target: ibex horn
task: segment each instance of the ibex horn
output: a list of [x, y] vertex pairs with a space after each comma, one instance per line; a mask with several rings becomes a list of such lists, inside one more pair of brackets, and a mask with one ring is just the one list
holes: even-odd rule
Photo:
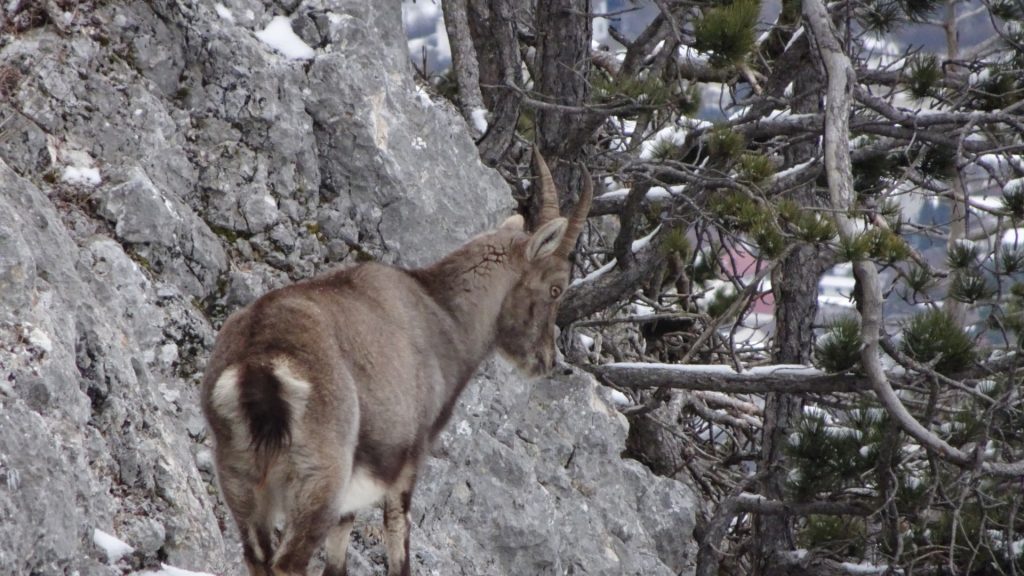
[[557, 251], [558, 256], [567, 257], [575, 247], [578, 238], [586, 222], [590, 209], [593, 193], [593, 183], [591, 175], [585, 167], [583, 173], [583, 188], [580, 193], [579, 198], [568, 224], [566, 232], [562, 242]]
[[541, 206], [540, 217], [537, 226], [542, 225], [560, 216], [560, 212], [558, 196], [550, 171], [545, 161], [541, 155], [536, 145], [533, 150], [533, 157], [536, 171], [540, 181]]

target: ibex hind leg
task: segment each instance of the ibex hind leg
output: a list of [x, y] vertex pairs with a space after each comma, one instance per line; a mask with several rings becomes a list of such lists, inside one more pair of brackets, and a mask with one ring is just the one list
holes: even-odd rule
[[410, 465], [403, 473], [399, 481], [386, 495], [384, 509], [385, 539], [388, 567], [387, 576], [411, 576], [409, 549], [409, 538], [411, 525], [410, 518], [410, 508], [412, 492], [415, 482], [415, 476]]
[[288, 514], [282, 539], [273, 561], [273, 576], [296, 576], [303, 575], [312, 556], [324, 542], [330, 530], [337, 524], [339, 519], [338, 504], [338, 495], [342, 486], [340, 480], [343, 476], [338, 466], [328, 466], [313, 474], [308, 473], [294, 479]]
[[271, 563], [274, 553], [272, 542], [272, 523], [269, 518], [270, 514], [265, 502], [259, 499], [258, 491], [254, 489], [254, 483], [244, 480], [224, 481], [225, 475], [221, 474], [221, 484], [225, 501], [235, 519], [243, 546], [243, 556], [250, 576], [272, 576]]
[[355, 518], [354, 514], [348, 514], [341, 519], [328, 533], [325, 545], [326, 559], [326, 565], [323, 572], [323, 576], [347, 576], [346, 561], [351, 532]]

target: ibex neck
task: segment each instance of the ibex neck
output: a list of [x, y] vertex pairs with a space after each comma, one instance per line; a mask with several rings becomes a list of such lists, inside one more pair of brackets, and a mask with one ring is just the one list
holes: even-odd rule
[[463, 347], [463, 352], [479, 363], [491, 352], [494, 346], [497, 322], [505, 297], [511, 288], [515, 278], [509, 261], [512, 257], [511, 240], [503, 244], [495, 242], [471, 242], [431, 266], [410, 272], [416, 277], [431, 296], [450, 316], [459, 334], [456, 338]]

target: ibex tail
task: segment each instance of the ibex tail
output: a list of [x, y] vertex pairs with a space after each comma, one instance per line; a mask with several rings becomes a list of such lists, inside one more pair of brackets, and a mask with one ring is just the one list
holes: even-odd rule
[[290, 445], [295, 429], [305, 410], [310, 390], [309, 382], [295, 374], [283, 358], [265, 362], [247, 362], [224, 371], [214, 387], [213, 395], [215, 408], [224, 416], [240, 425], [235, 430], [243, 435], [238, 442], [247, 437], [249, 448], [255, 452], [256, 459], [266, 465], [273, 461], [275, 456]]

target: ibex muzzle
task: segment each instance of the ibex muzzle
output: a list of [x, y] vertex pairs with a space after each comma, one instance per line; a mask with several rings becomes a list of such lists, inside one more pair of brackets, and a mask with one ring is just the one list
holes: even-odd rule
[[240, 530], [245, 560], [251, 575], [294, 575], [304, 573], [311, 556], [326, 541], [327, 575], [344, 575], [349, 535], [356, 511], [383, 500], [389, 576], [409, 575], [409, 507], [416, 474], [431, 441], [447, 423], [458, 396], [482, 361], [496, 349], [533, 376], [548, 372], [555, 362], [554, 325], [558, 302], [570, 279], [569, 255], [585, 222], [593, 191], [589, 176], [574, 213], [568, 220], [559, 215], [557, 195], [544, 160], [535, 152], [543, 205], [536, 231], [524, 233], [522, 216], [510, 217], [497, 229], [478, 236], [430, 267], [408, 271], [371, 263], [327, 274], [270, 292], [229, 317], [218, 336], [202, 386], [203, 407], [215, 440], [215, 460], [222, 494]]

